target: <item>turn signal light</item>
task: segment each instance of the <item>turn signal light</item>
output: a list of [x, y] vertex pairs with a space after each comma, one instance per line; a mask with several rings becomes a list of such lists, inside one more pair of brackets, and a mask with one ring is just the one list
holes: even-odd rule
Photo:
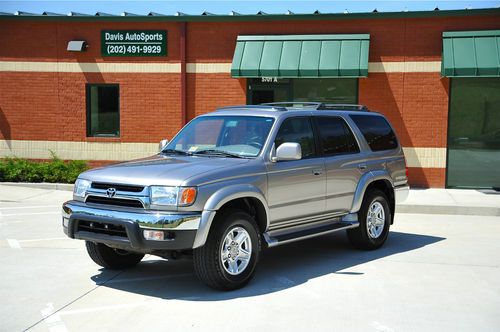
[[196, 188], [190, 187], [186, 188], [180, 188], [179, 203], [180, 206], [187, 206], [193, 204], [195, 200], [197, 195], [197, 191]]

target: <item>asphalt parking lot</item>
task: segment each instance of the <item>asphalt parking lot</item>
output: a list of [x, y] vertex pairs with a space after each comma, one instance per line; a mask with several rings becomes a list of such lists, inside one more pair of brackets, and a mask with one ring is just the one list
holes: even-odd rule
[[135, 268], [122, 271], [106, 271], [97, 266], [88, 258], [82, 241], [66, 239], [61, 229], [60, 204], [71, 196], [71, 192], [0, 186], [0, 299], [0, 331], [66, 331], [89, 330], [104, 331], [141, 330], [233, 330], [370, 331], [498, 331], [500, 324], [500, 217], [404, 214], [398, 214], [387, 243], [382, 249], [371, 252], [356, 251], [350, 247], [343, 232], [267, 250], [264, 254], [255, 278], [245, 289], [224, 293], [211, 290], [198, 281], [189, 260], [169, 261], [149, 256]]

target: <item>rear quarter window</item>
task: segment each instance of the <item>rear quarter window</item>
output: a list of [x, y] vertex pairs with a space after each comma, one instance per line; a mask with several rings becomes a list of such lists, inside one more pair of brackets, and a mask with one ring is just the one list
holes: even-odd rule
[[381, 151], [394, 149], [398, 147], [398, 142], [395, 134], [388, 122], [384, 117], [376, 115], [350, 115], [351, 118], [360, 130], [372, 151]]

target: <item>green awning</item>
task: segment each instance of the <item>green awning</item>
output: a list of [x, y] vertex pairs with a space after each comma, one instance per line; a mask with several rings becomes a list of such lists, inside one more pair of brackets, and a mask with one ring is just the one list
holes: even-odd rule
[[278, 77], [282, 78], [315, 77], [366, 77], [368, 73], [369, 34], [351, 34], [347, 35], [283, 35], [261, 36], [238, 36], [231, 69], [231, 77]]
[[466, 77], [487, 76], [500, 77], [500, 30], [491, 30], [489, 31], [478, 31], [446, 32], [443, 33], [443, 49], [442, 76], [451, 77]]

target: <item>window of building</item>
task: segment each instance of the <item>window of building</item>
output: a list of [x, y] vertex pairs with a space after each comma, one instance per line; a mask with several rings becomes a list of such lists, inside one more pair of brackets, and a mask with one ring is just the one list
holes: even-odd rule
[[275, 140], [275, 147], [278, 148], [281, 144], [286, 142], [299, 143], [301, 146], [303, 159], [313, 157], [315, 156], [315, 149], [314, 136], [312, 128], [310, 119], [307, 117], [296, 117], [292, 118], [288, 118], [282, 123]]
[[447, 187], [476, 188], [500, 188], [500, 78], [477, 78], [452, 78], [450, 88], [450, 98], [448, 131], [447, 176]]
[[112, 84], [100, 84], [96, 85], [90, 83], [87, 87], [87, 136], [92, 137], [98, 136], [111, 137], [116, 137], [120, 136], [119, 96], [119, 86]]
[[320, 138], [324, 156], [330, 156], [334, 155], [359, 152], [359, 148], [353, 134], [343, 119], [336, 117], [316, 117], [317, 128], [319, 129]]
[[248, 95], [247, 100], [249, 104], [258, 104], [272, 102], [284, 102], [289, 101], [312, 102], [351, 104], [356, 104], [358, 100], [358, 79], [354, 78], [263, 78], [258, 78], [254, 79], [248, 79]]
[[397, 139], [392, 129], [387, 121], [383, 117], [375, 115], [350, 115], [350, 116], [362, 133], [372, 151], [377, 151], [388, 150], [396, 148], [398, 145]]
[[358, 79], [337, 79], [328, 78], [324, 79], [293, 79], [293, 101], [313, 101], [325, 103], [356, 104], [358, 98], [357, 93], [358, 83]]

